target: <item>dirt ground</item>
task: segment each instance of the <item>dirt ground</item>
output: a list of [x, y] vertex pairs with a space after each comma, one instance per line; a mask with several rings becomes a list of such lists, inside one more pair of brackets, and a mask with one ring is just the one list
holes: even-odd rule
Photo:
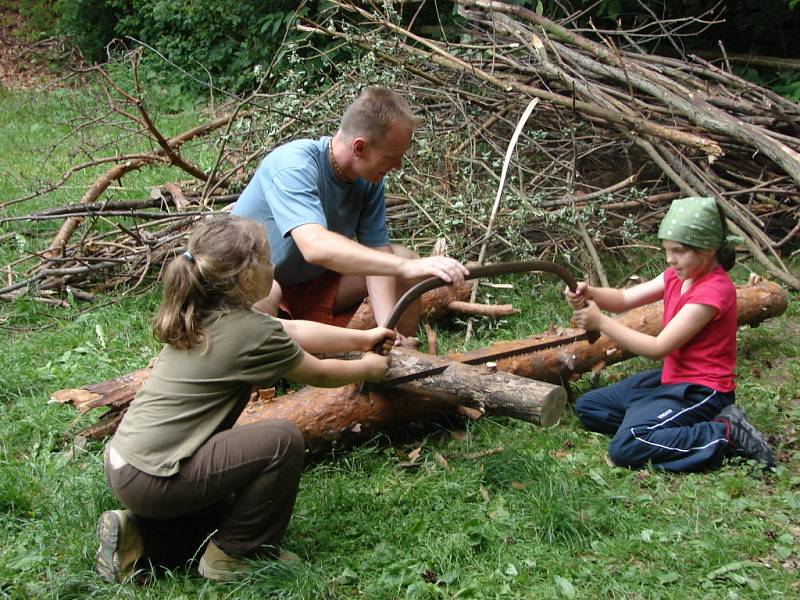
[[46, 62], [43, 58], [47, 49], [47, 43], [32, 44], [19, 35], [20, 28], [23, 23], [22, 16], [10, 9], [0, 7], [0, 89], [20, 90], [35, 89], [51, 83], [55, 80], [55, 75], [48, 67]]

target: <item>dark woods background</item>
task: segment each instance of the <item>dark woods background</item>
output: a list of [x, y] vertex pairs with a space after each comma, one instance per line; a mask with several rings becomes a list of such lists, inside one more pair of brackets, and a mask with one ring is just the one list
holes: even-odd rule
[[[308, 76], [335, 77], [336, 63], [351, 57], [352, 48], [316, 38], [310, 44], [309, 35], [293, 26], [300, 18], [321, 24], [336, 18], [336, 4], [327, 0], [288, 1], [280, 0], [154, 0], [2, 0], [7, 6], [16, 5], [28, 18], [28, 34], [33, 37], [67, 35], [88, 62], [103, 62], [120, 50], [137, 46], [141, 42], [157, 52], [147, 52], [144, 67], [165, 76], [184, 91], [195, 90], [202, 82], [242, 93], [267, 79], [267, 85], [278, 85], [281, 71], [292, 68], [290, 52], [304, 55]], [[701, 16], [705, 26], [696, 23], [686, 26], [681, 35], [669, 42], [664, 38], [645, 41], [647, 51], [668, 55], [695, 52], [719, 59], [727, 56], [734, 71], [759, 84], [765, 84], [793, 100], [800, 100], [800, 69], [798, 65], [754, 58], [800, 59], [800, 4], [797, 0], [691, 1], [600, 0], [594, 3], [563, 0], [511, 0], [515, 3], [557, 20], [574, 15], [573, 23], [591, 32], [650, 27], [657, 21], [670, 23], [691, 16]], [[459, 35], [459, 21], [454, 2], [438, 0], [392, 2], [398, 23], [433, 39]], [[749, 61], [739, 55], [752, 55]]]

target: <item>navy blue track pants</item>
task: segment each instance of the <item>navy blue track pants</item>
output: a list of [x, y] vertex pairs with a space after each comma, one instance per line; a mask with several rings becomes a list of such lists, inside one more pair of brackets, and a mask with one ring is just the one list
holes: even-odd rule
[[661, 369], [656, 369], [629, 377], [615, 384], [589, 392], [579, 397], [575, 407], [577, 415], [589, 430], [614, 435], [609, 447], [609, 456], [616, 465], [639, 469], [651, 462], [654, 468], [677, 472], [701, 471], [720, 467], [728, 443], [725, 436], [725, 423], [712, 421], [724, 407], [734, 402], [734, 392], [722, 393], [698, 384], [661, 384]]

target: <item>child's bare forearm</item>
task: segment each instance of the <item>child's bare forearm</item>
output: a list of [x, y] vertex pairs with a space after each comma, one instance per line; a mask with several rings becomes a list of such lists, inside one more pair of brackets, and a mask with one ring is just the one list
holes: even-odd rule
[[329, 359], [321, 360], [309, 354], [305, 355], [303, 361], [294, 369], [286, 374], [287, 378], [296, 382], [319, 387], [337, 387], [360, 381], [366, 381], [375, 382], [380, 381], [388, 367], [388, 357], [366, 352], [361, 359], [351, 360]]
[[603, 310], [617, 313], [626, 310], [625, 298], [622, 290], [615, 288], [597, 287], [589, 286], [587, 293], [588, 299], [592, 300]]
[[343, 352], [362, 349], [367, 340], [367, 334], [361, 330], [343, 328], [311, 321], [299, 320], [281, 320], [284, 329], [291, 338], [307, 352], [312, 353], [333, 352]]

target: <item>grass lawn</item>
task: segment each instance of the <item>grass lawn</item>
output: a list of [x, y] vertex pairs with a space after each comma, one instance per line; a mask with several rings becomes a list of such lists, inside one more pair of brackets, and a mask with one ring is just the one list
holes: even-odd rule
[[[0, 598], [129, 598], [176, 599], [267, 598], [648, 598], [800, 598], [800, 359], [800, 312], [796, 299], [783, 316], [739, 333], [738, 400], [754, 422], [772, 437], [780, 463], [774, 475], [756, 477], [749, 466], [729, 464], [713, 473], [680, 475], [609, 468], [604, 460], [608, 438], [583, 430], [569, 406], [559, 425], [548, 430], [506, 419], [456, 420], [384, 434], [361, 446], [309, 458], [285, 546], [303, 557], [300, 567], [261, 562], [247, 579], [225, 584], [206, 582], [190, 569], [172, 571], [145, 586], [108, 584], [94, 574], [95, 524], [101, 511], [118, 507], [103, 478], [101, 442], [75, 447], [73, 437], [96, 416], [79, 417], [73, 408], [47, 403], [50, 392], [108, 379], [143, 366], [159, 349], [150, 334], [149, 320], [159, 302], [156, 291], [134, 297], [120, 295], [99, 297], [93, 309], [79, 303], [66, 310], [26, 300], [0, 303], [0, 569]], [[82, 101], [80, 93], [65, 90], [44, 98], [0, 91], [0, 203], [58, 175], [72, 158], [65, 153], [43, 162], [47, 146], [66, 134], [68, 117]], [[548, 279], [518, 277], [512, 290], [492, 290], [494, 302], [512, 302], [524, 312], [502, 321], [478, 321], [472, 347], [503, 337], [521, 337], [569, 320], [558, 285]], [[31, 225], [14, 224], [0, 228], [0, 255], [4, 260], [49, 241], [53, 225], [43, 225], [31, 236]], [[653, 365], [638, 358], [581, 379], [573, 387], [578, 392]], [[118, 197], [146, 197], [149, 184], [161, 183], [171, 176], [134, 174], [126, 178]], [[49, 200], [60, 204], [79, 197], [91, 177], [87, 173]], [[452, 321], [438, 326], [445, 345], [458, 346], [463, 339], [463, 323]], [[200, 118], [184, 112], [166, 126], [180, 131]], [[744, 283], [749, 270], [739, 265], [731, 276]], [[659, 271], [659, 256], [641, 274], [648, 276]], [[419, 448], [414, 469], [401, 466]], [[610, 265], [610, 273], [625, 274], [626, 265]], [[16, 204], [6, 214], [24, 210]]]

